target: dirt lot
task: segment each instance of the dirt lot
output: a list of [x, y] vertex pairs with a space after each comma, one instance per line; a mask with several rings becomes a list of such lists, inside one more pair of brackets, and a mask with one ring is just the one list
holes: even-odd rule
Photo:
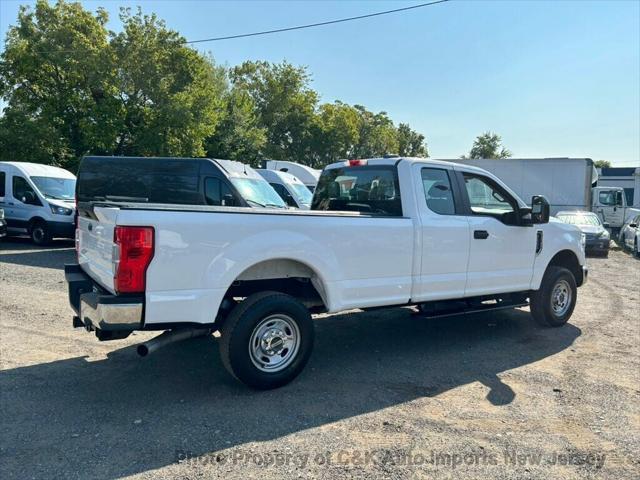
[[141, 360], [132, 345], [154, 334], [137, 334], [126, 340], [100, 343], [93, 335], [71, 328], [71, 311], [67, 304], [62, 264], [75, 258], [71, 243], [60, 242], [48, 249], [36, 249], [25, 240], [0, 242], [0, 388], [1, 402], [0, 475], [3, 479], [54, 478], [263, 478], [342, 477], [427, 478], [639, 478], [640, 468], [640, 261], [614, 250], [608, 259], [590, 258], [590, 282], [579, 291], [578, 305], [570, 323], [558, 330], [535, 327], [526, 310], [435, 320], [413, 317], [408, 309], [331, 316], [317, 319], [316, 349], [305, 372], [289, 386], [270, 392], [254, 392], [233, 381], [222, 368], [213, 336], [175, 344]]

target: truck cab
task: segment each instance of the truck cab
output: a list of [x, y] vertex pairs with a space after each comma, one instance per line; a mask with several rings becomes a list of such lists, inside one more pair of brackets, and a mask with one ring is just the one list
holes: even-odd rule
[[603, 223], [607, 223], [614, 233], [619, 232], [621, 227], [623, 226], [630, 212], [636, 209], [630, 209], [626, 202], [626, 197], [624, 193], [624, 189], [620, 187], [594, 187], [592, 191], [592, 211], [598, 215]]

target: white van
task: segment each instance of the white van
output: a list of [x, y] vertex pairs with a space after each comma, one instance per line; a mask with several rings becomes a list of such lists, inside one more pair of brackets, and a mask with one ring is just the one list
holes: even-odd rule
[[266, 180], [288, 206], [306, 210], [310, 209], [312, 198], [313, 196], [311, 192], [298, 178], [291, 174], [279, 171], [262, 169], [255, 170]]
[[0, 208], [3, 208], [9, 234], [28, 233], [36, 244], [41, 245], [47, 244], [53, 237], [73, 238], [75, 230], [75, 193], [76, 177], [68, 171], [58, 167], [24, 162], [0, 162]]
[[314, 169], [308, 166], [293, 162], [285, 161], [267, 160], [262, 164], [265, 169], [288, 173], [296, 177], [313, 193], [321, 173], [321, 170]]

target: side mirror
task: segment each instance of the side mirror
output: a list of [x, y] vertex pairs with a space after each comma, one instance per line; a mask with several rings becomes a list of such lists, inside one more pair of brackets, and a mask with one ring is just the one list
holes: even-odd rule
[[637, 228], [638, 226], [639, 225], [635, 223], [631, 223], [630, 225], [629, 223], [629, 227], [633, 228]]
[[531, 208], [531, 219], [533, 224], [544, 224], [549, 222], [550, 212], [550, 207], [549, 203], [545, 197], [540, 195], [535, 195], [532, 197]]

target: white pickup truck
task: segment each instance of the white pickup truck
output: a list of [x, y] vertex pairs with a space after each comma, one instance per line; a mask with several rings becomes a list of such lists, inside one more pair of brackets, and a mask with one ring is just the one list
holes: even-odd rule
[[[453, 315], [501, 308], [530, 307], [533, 318], [547, 326], [562, 326], [572, 315], [579, 287], [587, 280], [583, 236], [576, 227], [549, 219], [549, 205], [543, 197], [534, 196], [530, 208], [493, 175], [476, 167], [414, 158], [385, 158], [341, 162], [325, 167], [315, 192], [311, 211], [256, 209], [219, 206], [123, 202], [91, 197], [91, 176], [85, 182], [81, 164], [76, 192], [79, 216], [77, 238], [78, 263], [65, 267], [70, 303], [75, 311], [74, 326], [94, 331], [100, 340], [124, 338], [133, 330], [167, 330], [161, 335], [137, 348], [141, 356], [170, 341], [218, 331], [222, 362], [233, 376], [254, 388], [266, 389], [285, 385], [300, 373], [310, 356], [315, 335], [311, 313], [387, 307], [416, 306], [424, 316]], [[125, 170], [112, 184], [127, 181]], [[206, 178], [197, 178], [192, 185], [206, 185]]]

